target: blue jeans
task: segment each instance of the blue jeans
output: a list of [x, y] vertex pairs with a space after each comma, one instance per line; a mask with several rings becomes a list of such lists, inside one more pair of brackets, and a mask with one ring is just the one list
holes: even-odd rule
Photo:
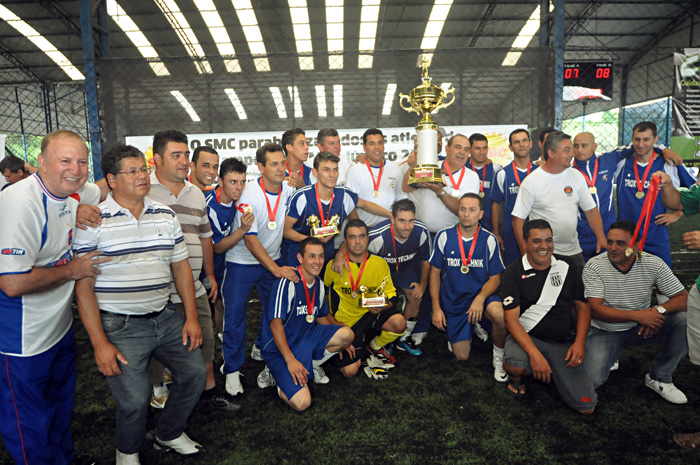
[[185, 430], [188, 417], [198, 401], [205, 385], [206, 371], [200, 350], [190, 351], [182, 342], [184, 317], [172, 309], [166, 308], [153, 318], [135, 318], [127, 315], [101, 314], [102, 322], [107, 339], [126, 357], [128, 365], [118, 363], [123, 374], [106, 378], [109, 387], [118, 404], [116, 411], [117, 429], [115, 442], [117, 449], [126, 454], [138, 453], [146, 433], [147, 411], [151, 396], [151, 385], [146, 368], [151, 355], [171, 371], [173, 378], [167, 403], [159, 419], [157, 435], [161, 440], [171, 440], [180, 436]]
[[645, 339], [638, 334], [639, 326], [620, 332], [612, 332], [591, 328], [587, 336], [585, 366], [596, 389], [607, 381], [611, 367], [618, 358], [623, 347], [629, 345], [645, 345], [661, 341], [661, 349], [653, 361], [649, 374], [652, 379], [665, 383], [672, 383], [672, 375], [680, 361], [688, 354], [688, 347], [686, 331], [687, 312], [675, 312], [667, 315], [661, 331], [652, 337]]

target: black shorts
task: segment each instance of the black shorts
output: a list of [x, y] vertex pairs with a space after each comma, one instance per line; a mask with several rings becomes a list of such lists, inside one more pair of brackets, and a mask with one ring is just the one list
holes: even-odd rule
[[397, 314], [401, 314], [401, 311], [394, 306], [377, 314], [368, 311], [351, 327], [355, 336], [352, 344], [355, 348], [356, 356], [353, 358], [349, 357], [347, 353], [343, 353], [343, 358], [335, 357], [335, 365], [340, 368], [350, 365], [368, 356], [366, 348], [368, 341], [382, 331], [382, 327], [388, 319]]

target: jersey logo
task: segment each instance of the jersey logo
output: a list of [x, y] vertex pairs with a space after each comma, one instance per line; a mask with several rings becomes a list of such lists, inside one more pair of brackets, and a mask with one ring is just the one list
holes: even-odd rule
[[527, 279], [528, 278], [536, 275], [536, 273], [532, 273], [528, 274], [524, 274], [520, 277], [523, 279]]
[[573, 188], [571, 186], [567, 186], [564, 188], [564, 192], [567, 196], [571, 196], [573, 192]]
[[603, 175], [602, 178], [602, 180], [607, 182], [608, 180], [608, 179], [607, 175]]
[[559, 273], [553, 273], [550, 277], [550, 281], [553, 286], [556, 287], [560, 287], [563, 283], [561, 276]]
[[23, 249], [17, 248], [5, 248], [0, 251], [1, 256], [2, 255], [25, 255], [26, 253], [27, 252]]
[[513, 303], [514, 299], [512, 296], [509, 296], [504, 299], [503, 300], [503, 304], [507, 306]]
[[583, 403], [587, 403], [594, 402], [592, 401], [594, 400], [589, 397], [584, 395], [580, 400]]

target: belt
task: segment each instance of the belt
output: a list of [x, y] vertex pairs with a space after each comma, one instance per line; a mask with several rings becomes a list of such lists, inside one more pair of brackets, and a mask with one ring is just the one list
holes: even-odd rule
[[123, 314], [100, 310], [100, 314], [106, 315], [126, 317], [138, 319], [151, 319], [156, 317], [161, 314], [162, 311], [158, 311], [142, 314]]

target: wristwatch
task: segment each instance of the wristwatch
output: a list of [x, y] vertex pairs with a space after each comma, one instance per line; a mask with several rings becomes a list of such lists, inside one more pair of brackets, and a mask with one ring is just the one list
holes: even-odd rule
[[663, 315], [664, 314], [665, 314], [667, 310], [663, 307], [663, 306], [659, 305], [655, 307], [658, 313]]
[[441, 199], [446, 195], [446, 191], [443, 190], [441, 194], [438, 194], [438, 198]]

